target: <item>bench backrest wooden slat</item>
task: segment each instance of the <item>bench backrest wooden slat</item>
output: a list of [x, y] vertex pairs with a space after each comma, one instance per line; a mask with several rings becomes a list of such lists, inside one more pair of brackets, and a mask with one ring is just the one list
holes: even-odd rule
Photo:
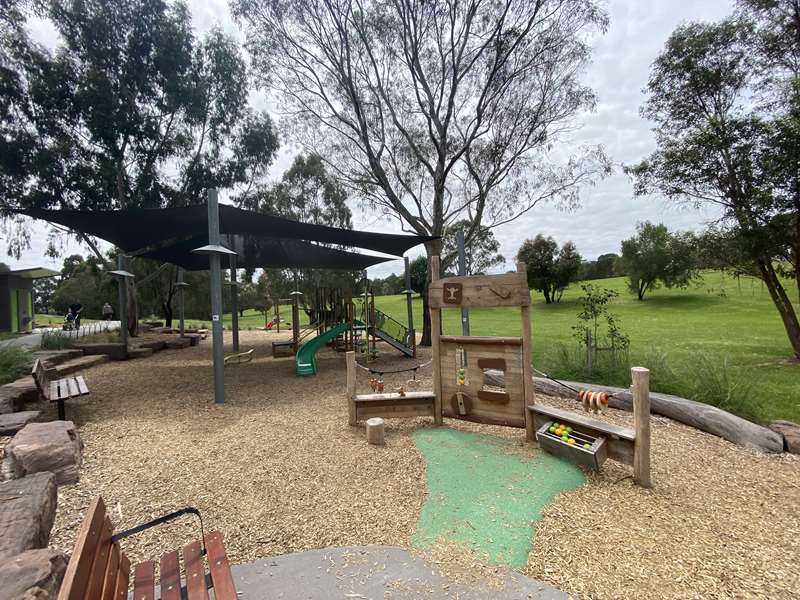
[[174, 551], [162, 555], [160, 562], [160, 570], [161, 600], [181, 600], [181, 593], [180, 572], [178, 552]]
[[43, 395], [47, 400], [54, 401], [59, 399], [59, 386], [57, 381], [53, 381], [49, 383], [49, 392]]
[[145, 561], [134, 566], [134, 581], [133, 600], [154, 600], [155, 594], [155, 561]]
[[214, 589], [215, 600], [237, 600], [237, 595], [230, 568], [230, 564], [228, 559], [223, 541], [222, 532], [216, 531], [205, 536], [205, 543], [207, 551], [207, 556]]
[[128, 596], [129, 582], [131, 565], [130, 561], [126, 555], [122, 552], [121, 556], [115, 588], [115, 600], [127, 600]]
[[79, 529], [72, 555], [66, 570], [57, 600], [84, 600], [91, 572], [96, 550], [106, 516], [106, 510], [102, 498], [98, 497], [91, 505]]
[[102, 592], [100, 596], [101, 600], [114, 600], [116, 585], [120, 563], [120, 549], [118, 544], [115, 543], [111, 545], [111, 551], [104, 577]]
[[208, 600], [208, 595], [205, 577], [205, 571], [200, 541], [199, 540], [184, 546], [183, 551], [184, 565], [188, 600]]
[[51, 367], [47, 367], [42, 359], [36, 359], [32, 367], [31, 374], [37, 387], [37, 388], [42, 396], [46, 397], [50, 390], [51, 383], [57, 376], [57, 371]]
[[110, 519], [106, 516], [103, 523], [98, 541], [92, 566], [88, 581], [88, 586], [85, 594], [87, 598], [98, 598], [101, 596], [112, 545], [111, 539], [113, 528]]

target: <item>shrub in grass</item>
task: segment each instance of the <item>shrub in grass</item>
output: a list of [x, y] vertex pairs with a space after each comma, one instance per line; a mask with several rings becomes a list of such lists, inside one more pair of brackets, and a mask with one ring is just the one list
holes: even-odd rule
[[74, 340], [73, 337], [59, 333], [47, 333], [42, 336], [41, 348], [47, 350], [58, 350], [71, 348]]
[[30, 353], [23, 349], [13, 346], [0, 348], [0, 384], [12, 382], [30, 372], [32, 361]]

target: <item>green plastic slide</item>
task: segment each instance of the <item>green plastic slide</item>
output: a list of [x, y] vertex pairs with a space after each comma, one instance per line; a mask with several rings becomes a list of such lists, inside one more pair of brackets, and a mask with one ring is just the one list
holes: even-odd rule
[[349, 329], [350, 323], [342, 323], [313, 338], [301, 346], [296, 355], [296, 374], [299, 376], [313, 376], [317, 373], [315, 356], [318, 350], [324, 347], [329, 342]]

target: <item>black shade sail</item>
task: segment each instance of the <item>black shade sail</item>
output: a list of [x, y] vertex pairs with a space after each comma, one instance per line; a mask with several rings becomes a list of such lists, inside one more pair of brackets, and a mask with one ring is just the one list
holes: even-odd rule
[[[373, 256], [330, 248], [299, 240], [292, 240], [251, 236], [223, 236], [222, 245], [237, 252], [237, 267], [250, 269], [263, 268], [309, 268], [355, 270], [362, 270], [373, 265], [392, 260], [392, 258]], [[173, 264], [194, 271], [205, 270], [209, 268], [208, 256], [191, 252], [206, 243], [206, 238], [197, 237], [179, 241], [175, 244], [145, 252], [138, 256]], [[222, 256], [222, 267], [227, 268], [227, 259]]]
[[[172, 240], [176, 241], [196, 238], [202, 241], [199, 246], [207, 244], [207, 208], [204, 204], [184, 207], [160, 209], [131, 209], [112, 211], [94, 211], [29, 209], [14, 211], [28, 216], [49, 221], [105, 240], [129, 252], [156, 245], [166, 246]], [[375, 233], [342, 229], [320, 225], [308, 224], [220, 204], [219, 209], [221, 234], [253, 236], [291, 240], [303, 240], [343, 246], [362, 248], [399, 256], [412, 247], [437, 238], [426, 236]]]

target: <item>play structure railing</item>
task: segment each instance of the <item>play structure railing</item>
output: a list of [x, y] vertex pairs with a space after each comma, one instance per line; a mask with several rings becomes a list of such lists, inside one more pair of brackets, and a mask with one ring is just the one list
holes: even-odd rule
[[409, 347], [412, 345], [409, 336], [409, 331], [407, 327], [382, 311], [375, 309], [374, 312], [375, 317], [373, 322], [374, 327], [400, 344]]

